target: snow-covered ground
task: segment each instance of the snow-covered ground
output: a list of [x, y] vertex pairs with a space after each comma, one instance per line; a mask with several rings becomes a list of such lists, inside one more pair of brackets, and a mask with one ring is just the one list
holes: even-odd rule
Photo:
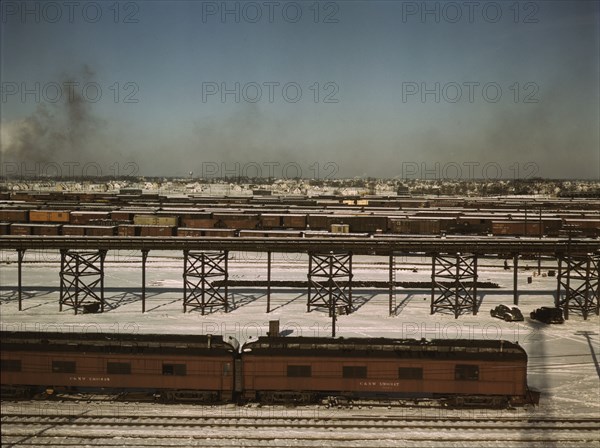
[[[60, 262], [57, 252], [27, 252], [23, 269], [24, 301], [21, 313], [17, 308], [17, 268], [15, 252], [0, 252], [0, 325], [3, 330], [134, 332], [153, 333], [221, 334], [235, 337], [241, 341], [267, 334], [269, 320], [280, 320], [281, 331], [294, 336], [331, 336], [331, 319], [323, 312], [306, 312], [307, 290], [295, 288], [272, 288], [271, 313], [266, 314], [266, 288], [229, 288], [233, 309], [230, 313], [218, 312], [204, 316], [197, 312], [182, 313], [182, 255], [176, 252], [151, 252], [147, 268], [147, 313], [141, 314], [141, 263], [139, 254], [134, 252], [108, 252], [105, 267], [105, 295], [109, 310], [103, 314], [74, 315], [71, 309], [59, 313], [58, 296]], [[557, 278], [545, 276], [548, 270], [555, 268], [553, 260], [543, 260], [542, 276], [537, 276], [537, 261], [522, 260], [519, 275], [520, 307], [526, 319], [519, 323], [508, 323], [490, 317], [489, 310], [500, 303], [512, 303], [513, 270], [502, 270], [503, 259], [481, 259], [479, 263], [479, 282], [496, 282], [501, 288], [479, 290], [482, 303], [478, 315], [463, 315], [458, 318], [443, 314], [429, 315], [430, 291], [398, 289], [395, 294], [399, 313], [393, 317], [388, 316], [388, 291], [384, 289], [353, 289], [353, 299], [361, 307], [351, 315], [338, 317], [336, 336], [353, 337], [506, 339], [519, 342], [529, 354], [529, 385], [542, 391], [540, 407], [526, 411], [539, 416], [600, 416], [600, 318], [594, 315], [585, 322], [581, 316], [572, 314], [564, 325], [544, 325], [529, 319], [529, 312], [540, 306], [553, 304]], [[266, 280], [266, 254], [248, 253], [231, 253], [228, 272], [231, 280]], [[307, 280], [307, 256], [299, 254], [273, 254], [272, 280]], [[387, 257], [355, 256], [353, 262], [354, 281], [388, 281]], [[431, 260], [424, 257], [398, 257], [396, 281], [431, 281]]]

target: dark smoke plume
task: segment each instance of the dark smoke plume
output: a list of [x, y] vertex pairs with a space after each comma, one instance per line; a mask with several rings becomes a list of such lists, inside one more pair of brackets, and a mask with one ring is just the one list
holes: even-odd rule
[[[56, 162], [94, 160], [99, 134], [105, 123], [93, 113], [93, 102], [82, 96], [82, 86], [94, 81], [95, 73], [88, 65], [84, 65], [77, 76], [63, 74], [58, 82], [62, 89], [62, 96], [59, 102], [53, 103], [45, 101], [43, 97], [33, 113], [25, 118], [2, 123], [2, 141], [0, 147], [3, 159], [7, 161], [24, 162], [28, 164]], [[68, 85], [76, 85], [71, 90]]]

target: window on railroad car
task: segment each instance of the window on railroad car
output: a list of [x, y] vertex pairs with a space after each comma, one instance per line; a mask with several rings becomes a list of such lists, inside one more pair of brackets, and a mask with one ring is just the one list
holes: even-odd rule
[[73, 361], [52, 361], [52, 372], [55, 373], [75, 373], [76, 369], [76, 363]]
[[479, 369], [478, 365], [465, 365], [457, 364], [455, 367], [455, 380], [464, 380], [475, 381], [479, 380]]
[[131, 364], [127, 362], [107, 362], [107, 373], [112, 374], [131, 374]]
[[186, 365], [184, 364], [163, 364], [162, 370], [162, 374], [164, 375], [175, 376], [185, 376], [186, 374]]
[[423, 379], [423, 369], [416, 367], [400, 367], [398, 371], [398, 378], [406, 380], [419, 380]]
[[312, 373], [311, 366], [309, 365], [288, 365], [287, 368], [287, 376], [290, 377], [311, 377]]
[[10, 372], [20, 372], [22, 368], [21, 365], [21, 360], [3, 359], [2, 358], [0, 365], [0, 369], [1, 371]]
[[479, 348], [479, 352], [482, 353], [494, 353], [498, 352], [498, 349], [496, 348], [487, 348], [481, 347], [483, 348]]
[[367, 376], [367, 367], [365, 366], [343, 366], [343, 378], [366, 378]]

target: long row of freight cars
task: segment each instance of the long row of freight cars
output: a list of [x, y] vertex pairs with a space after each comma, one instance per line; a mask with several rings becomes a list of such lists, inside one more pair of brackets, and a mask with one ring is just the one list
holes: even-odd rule
[[557, 236], [563, 231], [574, 230], [578, 236], [600, 237], [600, 215], [591, 212], [575, 213], [545, 213], [538, 216], [517, 211], [509, 213], [452, 209], [438, 210], [407, 209], [402, 211], [384, 210], [357, 211], [353, 213], [328, 210], [297, 212], [276, 212], [269, 210], [263, 212], [241, 209], [164, 209], [74, 210], [32, 209], [19, 208], [12, 204], [10, 208], [0, 208], [0, 234], [22, 235], [157, 236], [232, 236], [238, 231], [271, 231], [286, 230], [376, 234], [381, 233], [434, 235], [439, 234], [457, 234], [523, 236]]
[[308, 207], [362, 206], [389, 208], [420, 208], [459, 207], [473, 209], [483, 209], [487, 208], [502, 209], [528, 208], [532, 210], [544, 209], [557, 210], [578, 210], [588, 208], [592, 200], [594, 210], [600, 210], [600, 200], [592, 198], [495, 196], [440, 196], [436, 195], [416, 196], [409, 195], [399, 196], [381, 196], [377, 195], [357, 196], [341, 196], [331, 195], [305, 196], [301, 195], [281, 196], [262, 195], [248, 196], [212, 196], [189, 194], [170, 194], [142, 192], [142, 190], [132, 191], [128, 189], [120, 193], [52, 191], [45, 192], [25, 191], [0, 192], [0, 201], [18, 201], [30, 203], [69, 203], [75, 205], [84, 203], [95, 204], [102, 204], [119, 207], [137, 204], [150, 204], [158, 206], [201, 206], [218, 203], [224, 206], [265, 207], [279, 206]]

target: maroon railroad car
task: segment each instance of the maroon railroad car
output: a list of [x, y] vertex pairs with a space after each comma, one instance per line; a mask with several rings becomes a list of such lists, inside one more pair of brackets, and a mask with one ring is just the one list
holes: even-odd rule
[[22, 224], [12, 224], [10, 228], [11, 235], [30, 235], [53, 236], [60, 235], [61, 225], [55, 224]]
[[520, 236], [538, 236], [543, 233], [543, 224], [541, 230], [539, 221], [530, 221], [502, 220], [504, 221], [497, 220], [499, 221], [492, 221], [492, 231], [493, 235]]
[[239, 230], [239, 236], [242, 237], [277, 238], [297, 238], [301, 237], [301, 231], [297, 230]]
[[330, 221], [328, 215], [324, 214], [309, 214], [307, 217], [307, 226], [312, 230], [329, 230]]
[[70, 214], [70, 224], [75, 225], [84, 225], [88, 224], [92, 221], [99, 220], [107, 220], [111, 218], [110, 212], [106, 211], [72, 211]]
[[189, 228], [211, 228], [215, 226], [217, 220], [210, 218], [183, 217], [181, 219], [181, 226]]
[[565, 219], [565, 225], [569, 228], [573, 228], [580, 234], [584, 236], [595, 237], [600, 236], [600, 219], [590, 218], [577, 218], [575, 219]]
[[329, 396], [346, 400], [388, 398], [443, 398], [451, 404], [476, 404], [500, 406], [507, 403], [518, 404], [535, 401], [527, 387], [527, 355], [523, 348], [511, 342], [494, 340], [421, 340], [365, 339], [359, 338], [339, 339], [294, 337], [290, 338], [262, 338], [244, 345], [242, 351], [244, 395], [246, 399], [268, 402], [312, 402]]
[[216, 214], [216, 213], [212, 216], [215, 217], [216, 221], [214, 225], [218, 228], [224, 228], [237, 230], [244, 229], [256, 229], [259, 225], [259, 220], [258, 215], [230, 214], [232, 215], [220, 214]]
[[126, 224], [120, 224], [117, 228], [117, 235], [120, 236], [139, 236], [140, 231], [140, 227], [138, 226]]
[[100, 390], [131, 391], [152, 393], [166, 400], [214, 401], [231, 399], [234, 388], [234, 371], [237, 342], [232, 339], [232, 343], [224, 342], [221, 336], [201, 335], [166, 335], [132, 334], [4, 332], [1, 335], [1, 383], [4, 396], [26, 396], [39, 391], [83, 391]]
[[307, 215], [303, 214], [287, 214], [283, 216], [282, 224], [284, 228], [300, 229], [302, 230], [306, 228], [307, 222]]
[[203, 229], [197, 228], [192, 228], [178, 227], [177, 230], [177, 236], [192, 237], [199, 237], [203, 236]]
[[9, 223], [20, 222], [24, 223], [28, 222], [29, 210], [12, 210], [0, 209], [0, 221], [11, 222]]
[[32, 229], [30, 225], [28, 224], [15, 224], [13, 223], [10, 227], [10, 235], [19, 235], [17, 236], [31, 235], [32, 233]]
[[116, 232], [117, 226], [85, 226], [85, 236], [114, 236]]
[[151, 225], [139, 225], [140, 232], [140, 236], [174, 236], [176, 227], [169, 226]]
[[203, 231], [203, 235], [209, 237], [234, 237], [236, 232], [235, 229], [202, 229]]
[[283, 218], [282, 214], [261, 213], [260, 217], [260, 221], [259, 226], [263, 229], [280, 229], [282, 226]]
[[133, 218], [133, 212], [123, 211], [115, 210], [117, 211], [112, 211], [110, 212], [110, 216], [111, 220], [117, 221], [121, 221], [125, 222], [126, 221], [131, 222]]
[[62, 228], [62, 235], [67, 236], [84, 236], [85, 234], [85, 226], [75, 225], [63, 225]]

